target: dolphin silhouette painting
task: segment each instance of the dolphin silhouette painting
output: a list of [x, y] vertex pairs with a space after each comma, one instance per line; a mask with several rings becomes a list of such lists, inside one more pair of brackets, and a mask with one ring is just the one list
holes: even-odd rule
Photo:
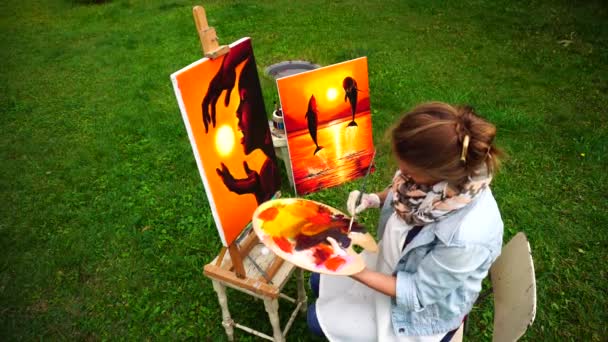
[[312, 139], [316, 146], [316, 148], [313, 154], [314, 155], [324, 147], [318, 145], [317, 140], [318, 113], [317, 109], [316, 100], [313, 94], [311, 96], [308, 103], [308, 108], [305, 117], [307, 120], [309, 133]]
[[355, 116], [357, 104], [358, 91], [357, 84], [356, 80], [351, 77], [344, 78], [342, 86], [345, 91], [345, 95], [344, 99], [345, 103], [347, 100], [350, 102], [352, 115], [352, 119], [348, 126], [358, 126], [355, 120]]

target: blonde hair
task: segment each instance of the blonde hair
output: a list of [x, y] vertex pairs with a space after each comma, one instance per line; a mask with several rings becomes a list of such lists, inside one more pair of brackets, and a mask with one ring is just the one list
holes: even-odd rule
[[[431, 102], [419, 105], [403, 116], [391, 131], [391, 136], [393, 151], [398, 158], [428, 174], [431, 178], [445, 180], [454, 183], [459, 184], [476, 175], [485, 163], [488, 174], [494, 174], [499, 168], [502, 152], [494, 146], [494, 140], [496, 133], [496, 127], [476, 114], [471, 106], [454, 106], [439, 102]], [[464, 141], [468, 135], [468, 144]]]

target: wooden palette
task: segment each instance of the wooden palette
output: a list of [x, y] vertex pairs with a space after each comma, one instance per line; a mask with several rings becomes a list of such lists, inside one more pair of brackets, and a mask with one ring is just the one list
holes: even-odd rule
[[300, 267], [314, 272], [338, 275], [352, 275], [364, 269], [365, 264], [361, 256], [352, 247], [357, 245], [371, 252], [377, 252], [378, 247], [372, 236], [366, 232], [364, 227], [354, 222], [349, 234], [348, 229], [350, 218], [338, 210], [318, 202], [302, 199], [288, 198], [268, 201], [259, 206], [253, 214], [253, 227], [260, 240], [278, 256]]

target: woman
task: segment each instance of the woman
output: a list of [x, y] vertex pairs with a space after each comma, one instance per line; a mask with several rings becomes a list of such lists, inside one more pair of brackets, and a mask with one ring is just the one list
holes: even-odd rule
[[382, 207], [378, 229], [380, 250], [378, 254], [365, 253], [367, 268], [351, 277], [312, 275], [311, 282], [319, 297], [309, 309], [309, 325], [314, 332], [335, 341], [449, 341], [473, 306], [490, 267], [501, 252], [503, 225], [498, 208], [489, 187], [493, 175], [497, 170], [500, 152], [494, 145], [495, 126], [476, 115], [470, 107], [458, 107], [436, 102], [419, 105], [404, 116], [392, 130], [392, 145], [399, 168], [390, 186], [382, 192], [362, 195], [361, 203], [355, 208], [355, 202], [360, 192], [354, 191], [349, 196], [347, 206], [352, 215], [368, 208]]

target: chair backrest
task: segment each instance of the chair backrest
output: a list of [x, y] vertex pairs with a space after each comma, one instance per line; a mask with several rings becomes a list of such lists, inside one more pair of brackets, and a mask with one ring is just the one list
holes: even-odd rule
[[534, 320], [536, 312], [536, 288], [534, 268], [529, 242], [523, 232], [518, 232], [503, 248], [501, 254], [490, 269], [494, 298], [494, 323], [493, 342], [515, 341], [521, 337]]

